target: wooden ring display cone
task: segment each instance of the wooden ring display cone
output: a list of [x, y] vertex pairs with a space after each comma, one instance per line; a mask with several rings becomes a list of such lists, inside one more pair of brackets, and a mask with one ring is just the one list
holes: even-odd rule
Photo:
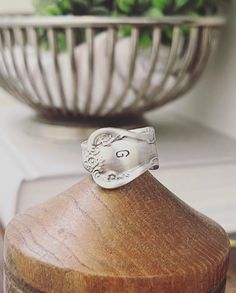
[[105, 292], [120, 293], [128, 292], [183, 293], [215, 293], [224, 292], [229, 252], [229, 240], [224, 230], [217, 224], [188, 206], [174, 195], [148, 172], [127, 185], [115, 190], [106, 190], [97, 186], [90, 177], [86, 178], [81, 182], [47, 202], [29, 210], [13, 219], [6, 229], [4, 254], [5, 264], [5, 292], [60, 292], [73, 293], [84, 292], [101, 293]]

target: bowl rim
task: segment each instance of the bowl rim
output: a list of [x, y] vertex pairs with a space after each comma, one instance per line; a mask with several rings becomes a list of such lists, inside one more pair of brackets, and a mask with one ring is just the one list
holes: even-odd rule
[[70, 15], [60, 16], [40, 16], [24, 15], [26, 16], [18, 15], [1, 15], [0, 20], [0, 28], [12, 28], [21, 27], [25, 28], [30, 27], [50, 27], [54, 28], [58, 27], [62, 28], [85, 27], [89, 27], [93, 28], [100, 27], [115, 27], [119, 25], [148, 26], [165, 26], [169, 25], [173, 26], [184, 25], [186, 24], [199, 27], [220, 27], [224, 25], [226, 21], [225, 17], [219, 16], [174, 16], [152, 17], [146, 17], [142, 16], [136, 17], [124, 17], [102, 16], [74, 16]]

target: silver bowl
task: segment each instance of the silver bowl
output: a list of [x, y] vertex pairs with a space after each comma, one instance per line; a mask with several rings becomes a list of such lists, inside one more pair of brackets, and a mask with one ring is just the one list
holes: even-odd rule
[[[42, 116], [49, 120], [60, 121], [76, 121], [113, 118], [135, 115], [154, 108], [159, 107], [181, 96], [192, 87], [201, 75], [209, 57], [214, 48], [218, 33], [225, 21], [220, 17], [164, 17], [160, 18], [132, 17], [127, 18], [119, 17], [70, 16], [52, 17], [22, 16], [3, 16], [0, 20], [0, 85], [7, 91], [19, 100], [32, 108]], [[151, 36], [151, 45], [145, 49], [140, 48], [139, 41], [143, 31], [149, 29]], [[61, 52], [58, 46], [58, 37], [63, 34], [66, 45], [66, 52]], [[120, 27], [130, 27], [130, 36], [125, 38], [120, 35]], [[48, 45], [48, 49], [42, 49], [41, 39], [42, 31]], [[164, 42], [167, 27], [172, 34], [168, 41]], [[79, 50], [77, 45], [78, 36], [83, 36], [81, 46]], [[68, 60], [63, 63], [62, 58]]]

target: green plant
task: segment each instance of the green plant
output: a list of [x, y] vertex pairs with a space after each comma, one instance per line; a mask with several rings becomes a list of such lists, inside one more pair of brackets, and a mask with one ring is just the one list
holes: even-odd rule
[[33, 0], [34, 6], [39, 14], [46, 15], [65, 15], [69, 14], [76, 15], [126, 15], [130, 16], [139, 15], [157, 16], [164, 15], [188, 15], [192, 14], [199, 15], [203, 15], [216, 14], [221, 0]]
[[[221, 2], [226, 0], [33, 0], [34, 6], [38, 14], [43, 15], [52, 15], [56, 16], [61, 15], [93, 15], [116, 16], [141, 16], [160, 17], [164, 15], [170, 15], [168, 16], [179, 15], [196, 16], [213, 15], [217, 13]], [[151, 40], [151, 34], [149, 30], [145, 29], [141, 31], [140, 38], [140, 47], [149, 47]], [[65, 49], [65, 40], [58, 30], [57, 42], [60, 50]], [[172, 31], [166, 27], [164, 37], [164, 41], [167, 42], [172, 38]], [[121, 27], [121, 33], [125, 36], [130, 35], [131, 28], [129, 26]], [[43, 45], [47, 47], [47, 42], [45, 37], [45, 33], [41, 30], [40, 34]]]

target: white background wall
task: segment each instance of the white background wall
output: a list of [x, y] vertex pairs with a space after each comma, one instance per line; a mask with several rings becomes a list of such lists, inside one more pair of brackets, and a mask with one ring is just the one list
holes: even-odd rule
[[0, 13], [9, 12], [28, 12], [32, 11], [32, 0], [0, 0]]
[[203, 77], [192, 92], [188, 93], [185, 98], [176, 102], [175, 106], [178, 111], [199, 122], [236, 138], [236, 1], [231, 1], [224, 12], [228, 22], [222, 32], [217, 52], [213, 57]]
[[[205, 125], [236, 138], [236, 16], [236, 1], [232, 0], [226, 8], [224, 14], [227, 18], [228, 22], [224, 29], [223, 29], [217, 52], [213, 57], [204, 75], [204, 76], [193, 90], [180, 100], [173, 103], [172, 107], [177, 111]], [[0, 0], [0, 12], [3, 13], [5, 12], [32, 11], [32, 0]]]

